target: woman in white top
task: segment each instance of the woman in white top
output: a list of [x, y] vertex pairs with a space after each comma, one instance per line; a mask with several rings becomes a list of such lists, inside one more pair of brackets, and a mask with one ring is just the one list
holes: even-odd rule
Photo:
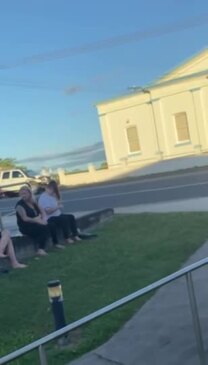
[[52, 180], [48, 184], [45, 192], [41, 194], [38, 203], [41, 209], [44, 210], [48, 224], [51, 234], [52, 240], [54, 245], [61, 248], [58, 242], [57, 231], [61, 230], [65, 239], [67, 243], [75, 243], [73, 242], [82, 240], [79, 238], [76, 221], [74, 215], [70, 214], [63, 214], [61, 211], [62, 205], [60, 201], [60, 193], [56, 181]]

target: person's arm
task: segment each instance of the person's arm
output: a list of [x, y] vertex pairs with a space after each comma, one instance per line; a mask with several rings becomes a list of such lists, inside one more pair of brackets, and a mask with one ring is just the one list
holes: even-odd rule
[[58, 205], [57, 207], [51, 208], [50, 207], [44, 208], [44, 211], [48, 214], [50, 214], [48, 215], [52, 214], [58, 210], [59, 210], [59, 209]]
[[63, 208], [63, 204], [59, 199], [58, 204], [58, 208], [61, 209]]
[[47, 221], [46, 213], [45, 209], [44, 209], [39, 205], [41, 204], [38, 204], [38, 208], [40, 212], [40, 216], [43, 221]]
[[42, 219], [40, 215], [39, 215], [36, 217], [32, 218], [28, 217], [24, 208], [19, 205], [19, 206], [16, 207], [16, 211], [20, 216], [24, 222], [33, 223], [46, 224], [46, 222]]
[[20, 205], [16, 207], [16, 211], [22, 219], [25, 222], [29, 222], [33, 223], [38, 221], [40, 218], [41, 217], [36, 217], [32, 218], [28, 217], [25, 210], [22, 206], [21, 206]]

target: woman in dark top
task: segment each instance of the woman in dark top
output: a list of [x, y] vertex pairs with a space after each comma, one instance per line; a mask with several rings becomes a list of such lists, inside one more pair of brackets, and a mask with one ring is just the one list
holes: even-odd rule
[[4, 258], [8, 257], [11, 263], [11, 266], [16, 269], [19, 269], [27, 267], [26, 265], [19, 263], [16, 257], [13, 245], [9, 232], [6, 230], [2, 230], [0, 233], [0, 258]]
[[17, 202], [16, 207], [17, 224], [21, 233], [30, 237], [33, 239], [37, 247], [37, 254], [41, 256], [47, 255], [45, 248], [46, 244], [49, 234], [47, 223], [44, 219], [44, 214], [33, 199], [32, 193], [27, 186], [23, 186], [19, 192], [21, 199]]

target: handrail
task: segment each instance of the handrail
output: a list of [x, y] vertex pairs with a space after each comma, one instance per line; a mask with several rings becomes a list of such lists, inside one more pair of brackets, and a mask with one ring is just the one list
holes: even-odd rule
[[[136, 291], [131, 294], [124, 297], [116, 301], [111, 304], [104, 307], [62, 328], [27, 345], [11, 353], [0, 358], [0, 365], [5, 364], [13, 360], [22, 356], [31, 351], [41, 347], [47, 343], [58, 338], [79, 327], [120, 307], [140, 297], [169, 283], [202, 267], [203, 266], [208, 264], [208, 257], [205, 258], [171, 274], [143, 288]], [[202, 360], [201, 364], [206, 364]]]

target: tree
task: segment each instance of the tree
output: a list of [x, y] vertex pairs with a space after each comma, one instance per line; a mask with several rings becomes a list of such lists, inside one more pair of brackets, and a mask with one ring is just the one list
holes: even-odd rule
[[108, 169], [108, 166], [107, 161], [103, 161], [100, 166], [99, 169]]
[[2, 159], [0, 157], [0, 170], [2, 170], [15, 168], [19, 167], [17, 168], [25, 169], [25, 167], [21, 166], [18, 165], [16, 159], [12, 158], [8, 158]]

